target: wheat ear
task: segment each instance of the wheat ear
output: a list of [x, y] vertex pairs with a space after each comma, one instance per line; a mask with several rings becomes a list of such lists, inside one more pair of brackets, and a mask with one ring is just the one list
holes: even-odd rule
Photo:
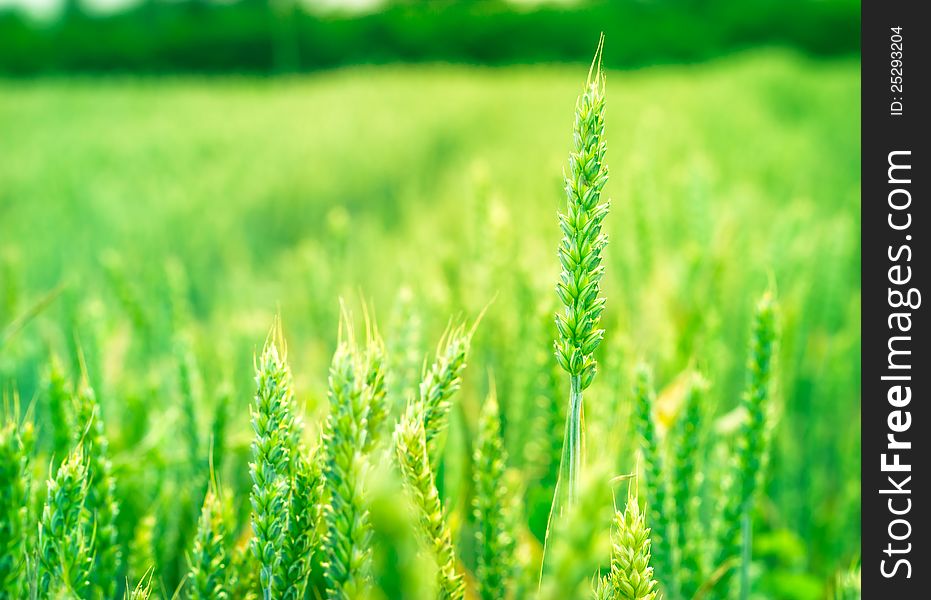
[[293, 425], [291, 377], [280, 323], [276, 321], [256, 366], [257, 393], [251, 410], [254, 435], [250, 468], [252, 483], [251, 497], [253, 538], [252, 551], [260, 566], [259, 578], [264, 600], [272, 599], [279, 573], [285, 533], [289, 486], [288, 473], [293, 436]]
[[90, 520], [85, 508], [88, 492], [88, 474], [83, 448], [79, 446], [70, 453], [58, 468], [56, 475], [47, 482], [47, 494], [39, 525], [37, 544], [37, 590], [40, 598], [55, 597], [66, 594], [83, 598], [90, 584], [89, 577], [92, 564], [89, 541], [86, 537], [86, 526]]
[[684, 598], [693, 598], [704, 581], [705, 571], [702, 559], [703, 548], [702, 543], [704, 535], [701, 527], [700, 500], [701, 475], [698, 466], [701, 450], [702, 395], [705, 384], [699, 375], [692, 373], [686, 385], [683, 411], [677, 422], [673, 439], [675, 450], [672, 474], [674, 510], [677, 539], [678, 558], [676, 571], [680, 594]]
[[653, 561], [659, 574], [666, 578], [665, 583], [673, 588], [671, 562], [672, 546], [671, 544], [667, 484], [659, 438], [656, 430], [654, 416], [655, 394], [651, 371], [644, 365], [639, 365], [635, 374], [634, 398], [636, 403], [635, 414], [636, 429], [640, 439], [640, 443], [647, 500], [647, 513], [652, 517], [652, 543]]
[[228, 591], [225, 586], [226, 580], [225, 573], [228, 566], [226, 548], [226, 527], [223, 510], [215, 484], [211, 483], [206, 493], [196, 531], [192, 550], [188, 560], [189, 567], [188, 576], [188, 597], [192, 600], [225, 600], [228, 596]]
[[460, 387], [470, 345], [472, 332], [460, 324], [448, 328], [441, 339], [434, 363], [424, 375], [419, 390], [419, 399], [423, 409], [424, 430], [431, 455], [436, 453], [434, 439], [444, 431], [448, 424], [448, 417], [451, 406], [450, 398]]
[[117, 576], [122, 556], [117, 525], [119, 507], [116, 498], [116, 481], [112, 473], [112, 465], [109, 454], [109, 444], [101, 415], [101, 408], [94, 392], [85, 379], [81, 383], [75, 398], [76, 404], [75, 413], [77, 421], [84, 428], [78, 432], [78, 442], [83, 445], [89, 480], [86, 507], [94, 519], [86, 535], [92, 542], [91, 552], [95, 563], [90, 576], [95, 597], [112, 598], [116, 590]]
[[31, 485], [32, 481], [30, 459], [34, 444], [34, 434], [31, 422], [20, 424], [10, 418], [0, 429], [0, 598], [19, 598], [25, 592], [23, 577], [26, 565], [30, 537], [27, 523], [33, 522], [30, 518]]
[[606, 149], [604, 132], [605, 110], [605, 79], [601, 66], [602, 36], [585, 88], [576, 105], [573, 143], [566, 180], [566, 211], [558, 216], [563, 237], [557, 250], [562, 269], [556, 291], [565, 308], [556, 315], [557, 337], [555, 343], [555, 352], [558, 363], [570, 374], [570, 397], [564, 448], [568, 455], [569, 486], [568, 490], [569, 504], [573, 504], [578, 493], [582, 460], [582, 393], [592, 382], [596, 369], [593, 353], [603, 337], [605, 331], [597, 327], [606, 301], [599, 294], [603, 270], [602, 253], [608, 239], [602, 231], [602, 224], [610, 206], [601, 200], [601, 193], [608, 176], [604, 160]]
[[515, 540], [510, 528], [508, 509], [509, 505], [505, 475], [507, 456], [501, 436], [498, 404], [495, 392], [493, 388], [483, 405], [473, 463], [475, 493], [473, 501], [473, 514], [476, 522], [477, 576], [480, 594], [483, 600], [505, 600], [513, 582]]
[[282, 556], [282, 575], [281, 596], [282, 600], [299, 600], [304, 598], [310, 572], [311, 562], [320, 542], [318, 533], [320, 523], [324, 481], [321, 471], [321, 465], [317, 455], [307, 458], [299, 450], [295, 455], [292, 464], [288, 518], [288, 524]]
[[438, 567], [438, 598], [445, 600], [461, 600], [465, 594], [462, 577], [457, 568], [452, 536], [446, 521], [429, 461], [422, 408], [419, 403], [411, 403], [397, 425], [394, 433], [396, 458], [405, 485], [419, 518], [421, 533], [435, 554]]
[[352, 344], [352, 335], [347, 323], [331, 364], [329, 378], [329, 393], [330, 413], [324, 426], [323, 439], [325, 456], [323, 473], [328, 500], [324, 515], [326, 527], [325, 550], [325, 572], [327, 596], [330, 600], [354, 598], [365, 594], [369, 584], [371, 555], [371, 529], [368, 512], [364, 503], [363, 482], [365, 462], [360, 450], [365, 446], [368, 402], [362, 370]]
[[387, 361], [385, 345], [374, 322], [366, 318], [367, 342], [364, 354], [365, 370], [365, 386], [368, 403], [366, 423], [367, 428], [363, 452], [368, 453], [383, 437], [390, 410], [387, 398], [386, 375]]
[[741, 564], [742, 585], [746, 585], [745, 573], [748, 568], [749, 556], [750, 519], [754, 495], [764, 464], [767, 442], [767, 419], [769, 393], [772, 374], [772, 361], [776, 342], [775, 303], [770, 293], [765, 293], [757, 305], [754, 317], [749, 359], [747, 388], [741, 400], [744, 418], [737, 437], [730, 480], [725, 486], [726, 501], [718, 539], [719, 547], [717, 567], [726, 569], [723, 576], [718, 580], [717, 588], [726, 594], [734, 571], [730, 567], [739, 560]]
[[617, 511], [615, 515], [613, 537], [610, 582], [616, 600], [653, 600], [657, 595], [656, 587], [657, 583], [653, 576], [653, 569], [650, 565], [650, 530], [646, 525], [644, 516], [641, 512], [636, 496], [629, 497], [624, 512]]

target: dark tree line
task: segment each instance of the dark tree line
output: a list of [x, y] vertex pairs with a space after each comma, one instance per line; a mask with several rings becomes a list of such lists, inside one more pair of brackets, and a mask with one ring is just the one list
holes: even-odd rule
[[330, 68], [348, 64], [439, 61], [490, 64], [587, 61], [592, 42], [603, 30], [608, 38], [603, 57], [608, 67], [633, 67], [657, 63], [698, 61], [743, 48], [764, 45], [788, 46], [810, 54], [826, 55], [856, 53], [859, 48], [859, 3], [853, 0], [610, 0], [522, 9], [501, 0], [395, 0], [376, 12], [361, 14], [311, 14], [293, 0], [242, 0], [230, 4], [201, 0], [178, 2], [150, 0], [119, 13], [104, 16], [88, 14], [77, 0], [69, 0], [55, 22], [37, 22], [11, 10], [0, 14], [0, 73], [27, 75], [52, 72], [240, 72], [269, 73]]

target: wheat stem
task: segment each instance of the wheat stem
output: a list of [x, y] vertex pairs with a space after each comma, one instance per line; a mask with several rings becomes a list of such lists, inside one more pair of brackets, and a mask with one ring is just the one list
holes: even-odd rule
[[579, 376], [571, 376], [570, 381], [570, 393], [569, 412], [567, 424], [569, 447], [569, 481], [568, 496], [570, 506], [575, 503], [579, 488], [582, 465], [582, 400], [581, 381]]

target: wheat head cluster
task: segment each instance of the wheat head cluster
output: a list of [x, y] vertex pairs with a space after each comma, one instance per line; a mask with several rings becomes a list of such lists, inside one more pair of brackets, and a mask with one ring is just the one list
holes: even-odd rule
[[[584, 395], [597, 375], [596, 351], [606, 332], [598, 326], [606, 304], [601, 288], [609, 202], [601, 195], [608, 179], [605, 126], [606, 94], [599, 47], [576, 108], [557, 252], [561, 272], [555, 288], [562, 307], [555, 316], [554, 362], [566, 373], [565, 431], [543, 552], [523, 552], [521, 480], [508, 468], [497, 395], [492, 380], [470, 443], [469, 494], [464, 506], [453, 505], [443, 489], [443, 455], [463, 378], [484, 376], [466, 368], [481, 317], [452, 319], [429, 360], [415, 356], [420, 372], [403, 372], [405, 343], [387, 345], [367, 307], [361, 328], [344, 305], [327, 384], [328, 412], [321, 423], [308, 423], [297, 400], [282, 322], [275, 322], [255, 359], [249, 454], [241, 470], [251, 483], [247, 512], [237, 510], [214, 467], [227, 447], [226, 413], [233, 403], [223, 396], [208, 444], [196, 431], [196, 371], [190, 341], [178, 335], [174, 353], [183, 397], [179, 441], [193, 458], [187, 494], [177, 498], [179, 519], [191, 513], [191, 535], [165, 539], [166, 526], [151, 515], [127, 524], [115, 491], [124, 468], [110, 455], [105, 418], [85, 368], [73, 380], [58, 358], [49, 363], [44, 394], [55, 423], [46, 465], [36, 465], [36, 433], [29, 407], [9, 398], [6, 421], [0, 428], [0, 598], [146, 599], [155, 598], [298, 600], [380, 598], [373, 580], [374, 563], [381, 559], [375, 541], [370, 486], [374, 473], [398, 479], [402, 492], [393, 501], [411, 514], [411, 529], [394, 533], [431, 567], [421, 581], [432, 597], [443, 599], [593, 598], [622, 600], [748, 598], [754, 501], [767, 458], [778, 312], [772, 290], [761, 295], [750, 330], [746, 385], [731, 446], [721, 466], [711, 469], [708, 386], [698, 368], [682, 377], [682, 401], [675, 420], [661, 419], [651, 369], [645, 364], [635, 366], [632, 389], [624, 392], [635, 416], [627, 431], [636, 436], [637, 460], [618, 473], [586, 458]], [[180, 586], [168, 589], [155, 549], [184, 554]], [[858, 578], [850, 574], [838, 582], [839, 598], [857, 597]], [[476, 523], [469, 540], [457, 537], [464, 512]], [[604, 531], [610, 532], [607, 548], [590, 542]], [[720, 498], [716, 507], [702, 506], [701, 498]], [[47, 465], [45, 482], [34, 476]]]

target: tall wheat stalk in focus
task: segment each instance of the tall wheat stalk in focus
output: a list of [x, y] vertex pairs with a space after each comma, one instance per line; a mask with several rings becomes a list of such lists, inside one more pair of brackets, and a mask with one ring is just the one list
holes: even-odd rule
[[600, 283], [603, 275], [602, 252], [608, 240], [602, 230], [602, 223], [608, 212], [609, 204], [601, 201], [601, 192], [609, 176], [604, 161], [606, 146], [604, 133], [605, 111], [605, 78], [601, 67], [603, 40], [602, 36], [591, 67], [585, 88], [576, 105], [573, 143], [566, 180], [567, 205], [564, 213], [558, 215], [563, 237], [557, 250], [562, 269], [556, 289], [564, 308], [556, 316], [558, 335], [555, 342], [555, 354], [560, 366], [570, 374], [569, 408], [563, 450], [563, 462], [568, 463], [568, 500], [570, 507], [577, 499], [582, 463], [583, 391], [590, 386], [596, 371], [596, 363], [593, 354], [605, 333], [598, 325], [606, 300], [600, 296]]

